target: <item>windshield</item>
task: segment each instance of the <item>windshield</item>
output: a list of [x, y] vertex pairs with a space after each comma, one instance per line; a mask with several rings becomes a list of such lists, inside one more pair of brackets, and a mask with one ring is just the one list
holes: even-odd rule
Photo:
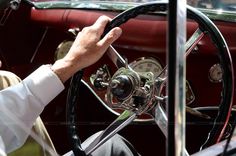
[[[187, 0], [187, 3], [192, 6], [197, 8], [210, 9], [218, 10], [220, 9], [226, 11], [236, 11], [236, 1], [234, 0]], [[103, 2], [104, 3], [110, 3], [110, 1], [112, 1], [116, 3], [142, 3], [154, 1], [158, 1], [156, 0], [88, 0], [84, 1], [80, 0], [27, 0], [33, 2], [33, 3], [48, 2], [52, 3], [53, 1], [54, 3], [57, 2], [61, 3], [63, 2], [67, 4], [70, 3], [78, 3], [76, 4], [83, 3], [89, 3], [93, 2], [94, 4]]]
[[[123, 11], [137, 5], [141, 3], [156, 1], [161, 1], [159, 2], [165, 1], [165, 2], [169, 0], [167, 0], [24, 0], [34, 4], [36, 8], [44, 8], [42, 9], [51, 8], [70, 8], [91, 9], [106, 10], [119, 11]], [[227, 21], [236, 22], [236, 0], [187, 0], [187, 4], [199, 9], [209, 17], [209, 18], [219, 20]]]
[[220, 9], [229, 11], [236, 10], [236, 1], [234, 0], [189, 0], [187, 1], [189, 5], [199, 8], [214, 9]]
[[[195, 7], [199, 8], [212, 9], [221, 9], [231, 11], [236, 11], [236, 1], [234, 0], [187, 0], [187, 3], [192, 6]], [[26, 1], [30, 1], [34, 3], [41, 2], [57, 2], [74, 3], [85, 3], [92, 2], [96, 3], [101, 2], [108, 3], [111, 1], [118, 3], [142, 3], [154, 1], [158, 1], [156, 0], [88, 0], [84, 1], [80, 0], [28, 0]]]

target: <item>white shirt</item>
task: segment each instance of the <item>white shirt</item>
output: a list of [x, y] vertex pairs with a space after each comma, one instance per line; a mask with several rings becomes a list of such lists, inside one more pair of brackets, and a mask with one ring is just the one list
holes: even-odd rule
[[[40, 114], [43, 110], [46, 105], [53, 99], [64, 89], [64, 85], [57, 76], [50, 68], [48, 65], [43, 65], [31, 74], [20, 83], [12, 87], [0, 91], [0, 156], [6, 156], [5, 152], [8, 153], [18, 148], [24, 143], [27, 138], [36, 119]], [[24, 125], [24, 131], [19, 124], [14, 119], [21, 121]]]

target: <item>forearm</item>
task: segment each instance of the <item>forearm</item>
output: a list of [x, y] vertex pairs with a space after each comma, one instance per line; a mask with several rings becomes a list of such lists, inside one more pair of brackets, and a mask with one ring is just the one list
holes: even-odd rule
[[[23, 143], [25, 138], [27, 137], [32, 126], [34, 122], [43, 110], [46, 105], [61, 92], [64, 88], [63, 83], [79, 70], [91, 65], [100, 59], [103, 55], [108, 47], [112, 43], [120, 36], [122, 32], [120, 28], [115, 28], [113, 29], [101, 39], [104, 29], [106, 25], [110, 20], [108, 17], [102, 16], [91, 26], [83, 29], [78, 35], [75, 40], [70, 50], [66, 56], [62, 59], [57, 61], [50, 67], [43, 66], [33, 73], [28, 77], [21, 83], [13, 87], [1, 91], [0, 96], [0, 125], [0, 134], [7, 148], [7, 153]], [[21, 120], [20, 124], [23, 123], [27, 130], [23, 130], [13, 118]]]
[[[29, 134], [32, 127], [36, 119], [40, 114], [43, 110], [46, 105], [54, 98], [65, 88], [57, 76], [51, 71], [50, 67], [46, 66], [42, 66], [34, 72], [20, 83], [14, 86], [8, 88], [1, 91], [0, 96], [0, 135], [2, 138], [6, 147], [6, 151], [9, 152], [17, 148], [22, 145]], [[21, 129], [23, 125], [24, 129]], [[20, 121], [20, 123], [16, 121]]]

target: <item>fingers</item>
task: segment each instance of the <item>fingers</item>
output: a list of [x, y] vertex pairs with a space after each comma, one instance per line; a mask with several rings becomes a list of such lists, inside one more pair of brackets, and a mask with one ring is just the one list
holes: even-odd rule
[[110, 45], [121, 36], [122, 32], [121, 28], [117, 27], [114, 28], [104, 36], [104, 38], [99, 41], [99, 43], [100, 45], [105, 47], [106, 48], [110, 46], [108, 45]]
[[92, 27], [96, 29], [98, 33], [99, 36], [101, 36], [106, 26], [110, 21], [111, 19], [109, 17], [105, 16], [100, 16], [97, 20], [93, 25]]
[[[122, 31], [119, 27], [115, 27], [117, 28], [114, 28], [103, 37], [103, 38], [97, 43], [101, 46], [105, 48], [106, 48], [116, 40], [119, 38], [122, 32]], [[92, 26], [97, 32], [97, 36], [101, 36], [103, 33], [106, 26], [111, 20], [109, 17], [105, 16], [100, 16], [97, 20]]]

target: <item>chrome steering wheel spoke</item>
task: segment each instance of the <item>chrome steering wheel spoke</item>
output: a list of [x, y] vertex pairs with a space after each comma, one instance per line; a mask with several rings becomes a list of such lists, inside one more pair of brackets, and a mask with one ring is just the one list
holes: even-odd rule
[[153, 116], [154, 120], [161, 130], [162, 132], [165, 136], [166, 138], [167, 136], [167, 121], [168, 123], [167, 115], [166, 115], [164, 110], [163, 109], [160, 105], [161, 104], [156, 104], [158, 105], [154, 108], [153, 112]]
[[112, 61], [115, 65], [117, 68], [126, 67], [124, 68], [131, 69], [131, 68], [128, 64], [128, 60], [125, 60], [115, 49], [112, 45], [110, 45], [106, 53], [107, 53], [107, 54]]
[[113, 122], [99, 135], [86, 147], [85, 146], [84, 152], [85, 150], [86, 155], [89, 155], [95, 150], [103, 144], [108, 140], [111, 138], [118, 132], [133, 121], [137, 116], [137, 114], [131, 111], [126, 110]]
[[204, 32], [200, 29], [198, 28], [191, 36], [188, 40], [185, 45], [186, 53], [185, 51], [185, 56], [186, 58], [197, 45], [204, 36]]

